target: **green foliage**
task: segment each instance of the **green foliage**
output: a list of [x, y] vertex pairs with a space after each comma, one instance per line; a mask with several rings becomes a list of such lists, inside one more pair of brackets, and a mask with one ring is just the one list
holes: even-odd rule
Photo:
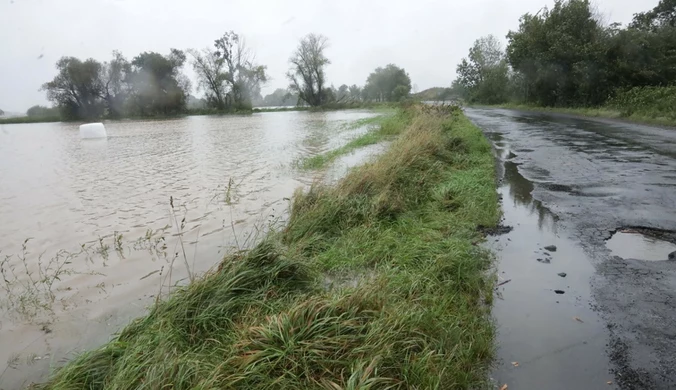
[[411, 81], [409, 76], [403, 68], [400, 68], [393, 64], [388, 64], [385, 68], [379, 67], [374, 70], [368, 77], [365, 85], [363, 94], [366, 99], [381, 102], [386, 101], [393, 102], [397, 102], [408, 96], [411, 90]]
[[521, 18], [519, 29], [508, 34], [507, 56], [513, 69], [523, 75], [524, 89], [527, 101], [546, 106], [589, 105], [601, 104], [608, 96], [609, 88], [603, 66], [603, 59], [605, 31], [595, 18], [588, 0], [557, 0], [551, 10], [545, 8], [535, 15], [527, 14]]
[[125, 115], [125, 104], [133, 89], [130, 78], [132, 72], [131, 65], [123, 55], [117, 51], [113, 51], [113, 57], [109, 62], [105, 62], [102, 67], [101, 77], [102, 91], [101, 97], [105, 100], [107, 111], [107, 115], [112, 118], [118, 118]]
[[[670, 90], [639, 89], [645, 87], [662, 87], [676, 84], [676, 25], [676, 0], [663, 0], [652, 10], [637, 14], [627, 29], [616, 23], [606, 27], [599, 22], [589, 0], [556, 0], [552, 9], [544, 8], [535, 14], [526, 14], [521, 17], [518, 30], [509, 32], [506, 58], [496, 40], [492, 37], [479, 39], [470, 51], [470, 56], [458, 65], [458, 78], [454, 84], [470, 103], [499, 104], [507, 102], [548, 107], [600, 107], [612, 102], [611, 110], [620, 107], [624, 114], [635, 111], [625, 103], [636, 99], [642, 101], [640, 118], [655, 119], [657, 114], [666, 119], [664, 107], [651, 97]], [[645, 102], [654, 102], [655, 106], [648, 110]]]
[[144, 52], [134, 58], [131, 62], [132, 69], [129, 77], [133, 88], [131, 95], [127, 103], [127, 110], [130, 115], [150, 116], [159, 115], [177, 115], [185, 110], [187, 96], [190, 88], [188, 80], [179, 72], [187, 57], [181, 50], [171, 49], [171, 53], [165, 56], [155, 52]]
[[190, 89], [189, 80], [179, 71], [185, 61], [185, 55], [181, 50], [172, 49], [170, 54], [166, 56], [152, 52], [144, 52], [129, 62], [118, 52], [113, 52], [113, 59], [103, 64], [93, 59], [82, 61], [73, 57], [63, 57], [57, 63], [58, 75], [51, 81], [41, 86], [47, 93], [47, 98], [59, 108], [62, 118], [67, 120], [99, 118], [105, 116], [115, 118], [123, 116], [143, 116], [174, 115], [184, 112], [186, 97]]
[[217, 101], [215, 108], [226, 108], [231, 106], [237, 109], [251, 109], [253, 98], [260, 97], [260, 88], [268, 79], [265, 66], [257, 65], [254, 61], [255, 57], [246, 46], [244, 40], [232, 31], [225, 33], [222, 37], [216, 40], [214, 45], [216, 50], [214, 54], [216, 63], [223, 67], [222, 71], [216, 74], [216, 80], [220, 83], [226, 82], [226, 87], [218, 86], [228, 92], [223, 98], [223, 102]]
[[82, 61], [73, 57], [62, 57], [56, 64], [58, 73], [52, 81], [43, 84], [42, 89], [47, 92], [47, 98], [59, 107], [62, 116], [67, 119], [82, 118], [88, 119], [102, 116], [105, 108], [100, 98], [102, 87], [99, 76], [102, 68], [101, 64], [92, 58]]
[[321, 35], [313, 34], [309, 34], [301, 39], [297, 48], [290, 59], [291, 69], [287, 73], [287, 77], [290, 82], [289, 90], [298, 95], [299, 100], [312, 107], [317, 107], [329, 101], [331, 97], [327, 91], [325, 76], [325, 66], [331, 63], [325, 55], [324, 52], [328, 45], [328, 39]]
[[495, 225], [499, 216], [491, 145], [458, 109], [415, 107], [410, 110], [411, 122], [387, 152], [374, 162], [353, 171], [335, 187], [316, 186], [294, 197], [289, 226], [282, 232], [270, 235], [250, 251], [228, 256], [214, 272], [173, 294], [167, 301], [161, 302], [145, 317], [136, 320], [105, 346], [83, 354], [55, 373], [42, 389], [162, 389], [339, 389], [434, 388], [467, 389], [486, 386], [486, 370], [492, 355], [494, 330], [485, 299], [490, 301], [493, 284], [489, 274], [490, 256], [472, 244], [481, 238], [476, 227]]
[[59, 112], [57, 108], [50, 108], [38, 105], [30, 107], [27, 111], [26, 115], [30, 118], [50, 118], [59, 117]]
[[520, 77], [519, 86], [525, 101], [545, 106], [596, 106], [604, 104], [615, 90], [647, 85], [658, 86], [676, 82], [676, 69], [672, 66], [676, 61], [676, 30], [669, 20], [674, 11], [674, 0], [663, 1], [652, 11], [636, 15], [630, 28], [622, 29], [617, 23], [605, 28], [597, 20], [588, 0], [558, 0], [551, 10], [545, 8], [536, 15], [527, 14], [522, 17], [519, 30], [508, 33], [509, 44], [507, 54], [510, 64]]
[[490, 35], [476, 40], [469, 52], [468, 58], [462, 60], [457, 67], [458, 80], [455, 89], [460, 88], [465, 98], [472, 102], [491, 104], [501, 103], [507, 100], [508, 68], [504, 53], [498, 40], [494, 36]]
[[653, 9], [647, 12], [636, 14], [630, 27], [637, 29], [648, 30], [654, 30], [669, 27], [676, 27], [676, 0], [660, 0], [657, 6]]
[[662, 86], [676, 83], [676, 69], [673, 65], [676, 61], [676, 27], [668, 26], [650, 29], [631, 28], [627, 29], [609, 28], [608, 33], [606, 56], [607, 70], [609, 74], [608, 81], [614, 88], [624, 89], [643, 86]]
[[609, 102], [609, 105], [619, 110], [623, 116], [631, 117], [635, 115], [656, 118], [664, 118], [672, 121], [676, 121], [676, 86], [670, 87], [637, 87], [617, 93], [613, 99]]

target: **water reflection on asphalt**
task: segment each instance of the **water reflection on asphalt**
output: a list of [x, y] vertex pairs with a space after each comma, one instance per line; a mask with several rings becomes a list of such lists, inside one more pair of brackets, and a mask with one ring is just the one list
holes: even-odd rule
[[[500, 133], [487, 133], [493, 142], [498, 159], [498, 174], [501, 181], [499, 193], [502, 197], [504, 224], [514, 227], [510, 233], [492, 238], [488, 244], [498, 254], [498, 283], [504, 283], [498, 289], [493, 311], [498, 328], [498, 359], [492, 375], [498, 389], [505, 383], [512, 389], [564, 389], [613, 388], [609, 362], [604, 352], [607, 336], [602, 320], [591, 308], [589, 279], [595, 270], [581, 247], [568, 237], [557, 225], [557, 218], [540, 202], [532, 199], [533, 183], [519, 172], [518, 155]], [[555, 245], [557, 250], [544, 250], [549, 245]]]

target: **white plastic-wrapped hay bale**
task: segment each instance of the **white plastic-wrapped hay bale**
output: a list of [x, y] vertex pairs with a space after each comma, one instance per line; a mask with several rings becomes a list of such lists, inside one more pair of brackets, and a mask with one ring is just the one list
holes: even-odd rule
[[106, 138], [107, 134], [104, 125], [101, 123], [91, 123], [87, 124], [84, 124], [79, 127], [80, 135], [82, 139], [99, 138]]

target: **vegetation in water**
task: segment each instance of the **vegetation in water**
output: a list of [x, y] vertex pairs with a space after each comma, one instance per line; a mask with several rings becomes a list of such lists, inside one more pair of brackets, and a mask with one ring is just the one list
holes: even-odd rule
[[189, 50], [193, 58], [193, 68], [197, 75], [199, 86], [205, 93], [206, 105], [210, 108], [221, 111], [232, 109], [240, 110], [252, 108], [252, 96], [260, 95], [260, 88], [267, 80], [266, 67], [255, 63], [255, 55], [246, 45], [244, 39], [231, 30], [215, 41], [213, 49], [205, 49], [201, 51]]
[[210, 274], [178, 290], [152, 308], [148, 315], [134, 321], [109, 343], [81, 355], [56, 372], [39, 389], [167, 388], [259, 388], [276, 389], [439, 388], [464, 389], [481, 387], [493, 352], [494, 329], [489, 313], [493, 284], [490, 255], [475, 244], [482, 239], [478, 227], [495, 225], [499, 217], [491, 144], [455, 107], [415, 107], [397, 117], [408, 119], [391, 148], [376, 160], [351, 171], [334, 187], [318, 185], [293, 197], [289, 224], [284, 230], [270, 234], [250, 250], [229, 255]]
[[605, 111], [618, 112], [622, 117], [651, 119], [668, 123], [676, 123], [674, 119], [673, 89], [676, 84], [676, 70], [673, 66], [676, 61], [676, 3], [672, 0], [661, 0], [654, 9], [635, 15], [631, 24], [624, 28], [618, 23], [604, 25], [588, 0], [557, 0], [552, 8], [544, 8], [536, 14], [526, 14], [521, 17], [519, 28], [507, 34], [508, 44], [504, 51], [497, 39], [491, 36], [478, 39], [457, 68], [458, 77], [453, 87], [456, 93], [472, 103], [487, 104], [502, 104], [507, 103], [560, 108], [600, 108], [599, 114]]
[[296, 162], [296, 166], [302, 169], [319, 169], [334, 161], [336, 158], [349, 153], [359, 148], [379, 143], [400, 134], [402, 130], [406, 128], [410, 120], [408, 116], [404, 111], [400, 111], [396, 115], [390, 114], [384, 114], [374, 117], [361, 120], [349, 125], [353, 128], [365, 126], [370, 126], [373, 128], [364, 134], [354, 138], [344, 145], [336, 149], [310, 157], [305, 158]]
[[[93, 254], [105, 255], [101, 252], [104, 247], [103, 243], [99, 242], [100, 247], [82, 245], [78, 251], [72, 252], [61, 250], [48, 260], [40, 253], [34, 262], [29, 249], [30, 237], [22, 243], [20, 253], [14, 256], [10, 255], [5, 255], [0, 258], [0, 289], [3, 293], [0, 299], [0, 308], [8, 318], [17, 318], [22, 321], [31, 322], [50, 322], [50, 317], [54, 312], [54, 305], [57, 301], [56, 287], [63, 277], [78, 274], [94, 275], [96, 273], [76, 271], [72, 265], [74, 261], [79, 260], [91, 261]], [[106, 251], [104, 261], [108, 258]]]

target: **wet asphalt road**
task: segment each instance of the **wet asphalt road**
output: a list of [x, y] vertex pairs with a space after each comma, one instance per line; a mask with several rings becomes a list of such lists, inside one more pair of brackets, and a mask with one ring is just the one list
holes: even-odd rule
[[[497, 387], [507, 384], [510, 389], [676, 389], [676, 262], [668, 260], [665, 252], [661, 261], [647, 261], [651, 243], [659, 240], [655, 250], [663, 250], [676, 243], [676, 156], [676, 130], [559, 115], [496, 109], [467, 109], [465, 114], [493, 141], [496, 151], [506, 225], [515, 227], [510, 233], [491, 239], [490, 245], [498, 253], [499, 288], [494, 310], [499, 332], [498, 360], [493, 375]], [[633, 241], [616, 236], [612, 254], [605, 242], [618, 230], [631, 236], [640, 233], [647, 244], [638, 248]], [[544, 250], [547, 245], [556, 245], [556, 251]]]

